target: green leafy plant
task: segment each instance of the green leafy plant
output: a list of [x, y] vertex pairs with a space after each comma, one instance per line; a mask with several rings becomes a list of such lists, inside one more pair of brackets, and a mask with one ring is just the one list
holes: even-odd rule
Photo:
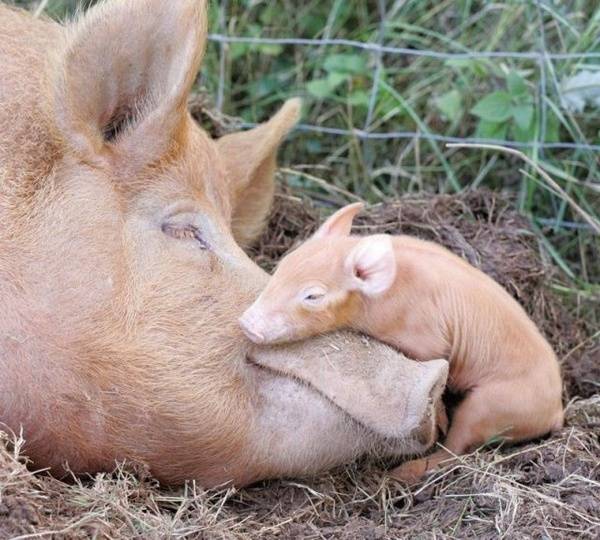
[[326, 74], [324, 77], [310, 81], [306, 86], [308, 93], [312, 96], [319, 99], [326, 99], [333, 98], [341, 94], [340, 89], [345, 84], [348, 86], [357, 86], [347, 84], [358, 82], [359, 88], [351, 90], [346, 96], [349, 104], [356, 106], [366, 106], [368, 103], [368, 92], [362, 88], [362, 83], [368, 79], [370, 74], [367, 65], [366, 59], [364, 55], [356, 54], [334, 54], [327, 56], [322, 66]]
[[463, 114], [463, 107], [461, 91], [454, 89], [443, 94], [436, 99], [435, 100], [435, 105], [440, 111], [449, 121], [454, 122], [460, 119]]
[[[535, 98], [524, 78], [514, 71], [510, 71], [506, 77], [506, 88], [489, 93], [477, 102], [470, 112], [479, 118], [475, 133], [477, 137], [502, 140], [507, 138], [521, 142], [528, 142], [540, 139], [539, 115], [535, 103]], [[545, 131], [543, 138], [546, 142], [558, 141], [558, 119], [551, 111], [547, 111]]]

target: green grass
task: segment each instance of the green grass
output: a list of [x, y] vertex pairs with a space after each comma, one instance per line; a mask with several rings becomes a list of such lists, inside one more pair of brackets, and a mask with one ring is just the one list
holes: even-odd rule
[[[527, 150], [527, 154], [548, 171], [564, 191], [557, 194], [538, 174], [515, 157], [489, 150], [454, 149], [423, 139], [362, 141], [357, 138], [294, 132], [282, 155], [288, 181], [312, 192], [318, 199], [335, 205], [345, 201], [340, 194], [346, 191], [372, 202], [411, 191], [454, 191], [479, 186], [514, 192], [521, 212], [530, 217], [538, 228], [546, 250], [569, 279], [568, 294], [600, 297], [600, 242], [568, 201], [565, 192], [593, 219], [600, 220], [600, 186], [597, 154], [588, 150]], [[330, 37], [377, 43], [381, 29], [385, 45], [454, 53], [502, 50], [517, 52], [539, 51], [543, 41], [547, 50], [556, 53], [600, 52], [600, 8], [594, 0], [543, 1], [540, 8], [535, 1], [413, 0], [385, 0], [387, 16], [382, 29], [376, 0], [311, 0], [300, 3], [290, 0], [230, 0], [222, 13], [223, 3], [211, 2], [211, 31], [237, 36], [322, 38]], [[482, 136], [517, 141], [567, 142], [600, 144], [600, 108], [589, 107], [579, 115], [562, 109], [556, 85], [583, 69], [600, 71], [600, 61], [557, 60], [546, 66], [546, 82], [542, 84], [538, 62], [528, 59], [443, 60], [411, 56], [383, 54], [370, 131], [414, 131], [458, 137]], [[221, 45], [210, 43], [199, 82], [215, 97], [222, 83], [224, 112], [251, 122], [263, 121], [288, 97], [299, 95], [305, 98], [304, 123], [346, 129], [365, 126], [378, 58], [371, 52], [336, 46], [295, 46], [234, 44], [223, 47], [223, 75], [220, 70]], [[66, 15], [81, 3], [74, 0], [49, 0], [45, 12], [57, 18]], [[19, 2], [34, 9], [39, 2], [23, 1]], [[326, 182], [313, 182], [314, 176]]]

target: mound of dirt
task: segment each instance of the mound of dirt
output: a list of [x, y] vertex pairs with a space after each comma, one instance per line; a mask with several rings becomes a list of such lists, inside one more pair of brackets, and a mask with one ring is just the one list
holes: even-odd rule
[[596, 339], [595, 343], [590, 346], [583, 348], [564, 358], [562, 362], [563, 376], [569, 390], [569, 395], [574, 396], [588, 397], [600, 392], [600, 342]]

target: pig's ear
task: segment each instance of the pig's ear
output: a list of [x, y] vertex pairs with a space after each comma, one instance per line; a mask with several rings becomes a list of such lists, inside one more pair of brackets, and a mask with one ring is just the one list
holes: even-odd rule
[[301, 104], [300, 99], [295, 98], [287, 101], [283, 106], [269, 121], [250, 130], [226, 135], [216, 142], [226, 168], [232, 211], [232, 231], [237, 242], [242, 246], [246, 246], [256, 239], [262, 230], [273, 200], [274, 190], [274, 175], [276, 168], [276, 155], [280, 144], [299, 119]]
[[350, 204], [343, 207], [328, 218], [319, 228], [314, 234], [312, 238], [336, 237], [347, 236], [350, 234], [353, 220], [356, 214], [360, 212], [364, 208], [364, 204], [359, 202]]
[[206, 0], [107, 0], [92, 8], [67, 30], [68, 36], [55, 81], [54, 99], [57, 124], [68, 144], [85, 160], [99, 164], [112, 164], [128, 169], [142, 167], [159, 158], [172, 147], [187, 120], [186, 100], [198, 71], [206, 39]]
[[391, 287], [395, 279], [397, 270], [392, 241], [389, 235], [376, 235], [363, 238], [349, 253], [345, 261], [345, 269], [354, 289], [358, 290], [367, 296], [376, 296], [384, 293]]

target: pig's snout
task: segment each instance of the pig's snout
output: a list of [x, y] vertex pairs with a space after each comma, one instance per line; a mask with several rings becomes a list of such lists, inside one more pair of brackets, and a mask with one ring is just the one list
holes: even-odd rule
[[[420, 402], [423, 403], [422, 397], [426, 395], [425, 406], [416, 416], [419, 421], [413, 432], [418, 443], [422, 445], [423, 451], [429, 448], [436, 442], [438, 434], [438, 427], [443, 433], [447, 427], [447, 422], [445, 410], [442, 397], [446, 384], [448, 373], [448, 363], [444, 360], [433, 360], [422, 364], [425, 369], [425, 372], [419, 384], [413, 392], [421, 396]], [[414, 402], [415, 403], [419, 401], [418, 397]]]
[[253, 342], [257, 344], [261, 344], [266, 342], [264, 331], [261, 327], [261, 319], [252, 308], [248, 308], [239, 319], [240, 326], [245, 335]]

